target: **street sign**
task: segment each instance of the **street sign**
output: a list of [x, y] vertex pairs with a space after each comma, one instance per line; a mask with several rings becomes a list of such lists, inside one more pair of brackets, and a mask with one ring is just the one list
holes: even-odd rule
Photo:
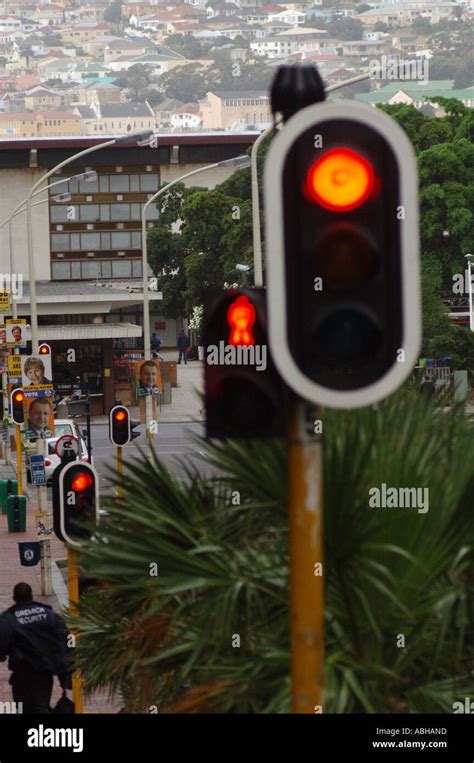
[[32, 484], [35, 485], [41, 485], [46, 484], [45, 460], [43, 455], [30, 455], [30, 464]]
[[79, 441], [77, 438], [71, 435], [64, 435], [59, 437], [56, 443], [55, 448], [55, 452], [58, 457], [61, 458], [66, 450], [70, 452], [71, 451], [75, 454], [76, 458], [79, 454], [80, 446]]

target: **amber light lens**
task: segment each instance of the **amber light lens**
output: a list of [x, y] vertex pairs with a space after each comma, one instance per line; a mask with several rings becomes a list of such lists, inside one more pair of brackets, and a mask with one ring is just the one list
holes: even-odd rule
[[338, 223], [323, 234], [317, 243], [314, 254], [314, 262], [315, 272], [322, 277], [324, 285], [332, 289], [344, 291], [356, 288], [369, 281], [376, 272], [379, 264], [379, 258], [374, 244], [369, 235], [363, 230], [349, 224]]
[[126, 417], [126, 413], [122, 411], [120, 411], [115, 414], [115, 420], [119, 422], [123, 421]]
[[358, 153], [352, 150], [343, 148], [336, 148], [327, 152], [314, 163], [309, 170], [306, 180], [305, 189], [311, 199], [327, 209], [338, 212], [349, 211], [356, 208], [366, 201], [370, 195], [374, 186], [375, 176], [372, 165]]

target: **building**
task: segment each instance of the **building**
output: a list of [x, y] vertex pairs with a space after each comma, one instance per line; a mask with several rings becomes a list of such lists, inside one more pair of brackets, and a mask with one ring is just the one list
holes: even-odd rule
[[241, 91], [225, 92], [208, 92], [204, 100], [200, 101], [202, 124], [203, 129], [220, 130], [232, 129], [235, 124], [246, 125], [257, 127], [270, 124], [272, 118], [269, 97], [266, 92]]
[[58, 111], [51, 110], [42, 112], [15, 112], [0, 114], [0, 138], [13, 137], [37, 137], [73, 136], [81, 135], [83, 131], [82, 117], [72, 112]]
[[[248, 132], [242, 134], [160, 135], [155, 146], [139, 147], [131, 144], [101, 149], [52, 176], [54, 180], [87, 170], [96, 170], [97, 178], [94, 182], [77, 181], [56, 185], [54, 192], [67, 191], [73, 196], [67, 205], [54, 202], [52, 190], [48, 201], [33, 208], [32, 217], [35, 257], [40, 341], [47, 341], [52, 345], [54, 383], [67, 385], [78, 373], [96, 397], [101, 412], [107, 411], [116, 399], [124, 399], [123, 374], [126, 370], [113, 347], [119, 338], [127, 349], [139, 349], [142, 333], [142, 288], [141, 211], [144, 203], [160, 186], [189, 172], [245, 153], [257, 136]], [[95, 138], [64, 138], [0, 140], [0, 193], [5, 217], [25, 198], [32, 184], [55, 165], [102, 141]], [[161, 313], [159, 282], [150, 282], [151, 327], [160, 333], [164, 346], [175, 346], [180, 324]], [[17, 273], [28, 274], [26, 225], [22, 216], [14, 226], [12, 258]], [[231, 167], [217, 167], [192, 178], [189, 184], [212, 187], [226, 179], [233, 171]], [[4, 274], [11, 271], [7, 228], [0, 229], [0, 266]], [[28, 319], [30, 315], [29, 288], [26, 282], [23, 295], [18, 301], [18, 315]], [[148, 227], [158, 215], [156, 207], [149, 207]], [[75, 360], [67, 362], [69, 348], [75, 348]]]

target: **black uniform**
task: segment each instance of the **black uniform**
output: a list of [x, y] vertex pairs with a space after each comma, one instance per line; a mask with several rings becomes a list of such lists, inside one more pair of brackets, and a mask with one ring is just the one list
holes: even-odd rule
[[23, 702], [23, 713], [48, 713], [53, 685], [53, 676], [58, 675], [62, 686], [70, 688], [70, 672], [69, 655], [73, 652], [68, 647], [68, 630], [63, 620], [54, 612], [50, 606], [33, 601], [29, 601], [13, 605], [0, 616], [0, 660], [4, 661], [9, 656], [8, 668], [13, 672], [10, 678], [14, 702]]

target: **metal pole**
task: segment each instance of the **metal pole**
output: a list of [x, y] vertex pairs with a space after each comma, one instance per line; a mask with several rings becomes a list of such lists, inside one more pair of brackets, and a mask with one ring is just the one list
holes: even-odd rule
[[[48, 538], [41, 540], [42, 551], [41, 560], [41, 578], [42, 594], [48, 596], [53, 593], [52, 584], [51, 557], [51, 544]], [[36, 515], [36, 520], [41, 520], [46, 527], [51, 527], [51, 513], [48, 506], [47, 493], [47, 485], [38, 485], [38, 509]], [[36, 454], [45, 457], [45, 441], [43, 437], [36, 438]]]
[[318, 409], [294, 396], [291, 401], [288, 454], [289, 480], [289, 541], [290, 563], [290, 609], [292, 708], [293, 713], [309, 713], [322, 712], [322, 702], [324, 667], [324, 598], [323, 571], [323, 537], [322, 436], [314, 434], [314, 423], [318, 418]]
[[91, 410], [90, 397], [87, 401], [86, 425], [87, 433], [87, 446], [89, 462], [92, 466], [92, 455], [91, 432], [91, 415], [90, 408]]
[[[77, 561], [77, 553], [68, 546], [68, 580], [69, 602], [69, 610], [71, 614], [77, 614], [77, 606], [79, 599], [79, 585]], [[75, 714], [83, 714], [83, 703], [82, 680], [78, 669], [73, 673], [72, 682], [73, 699], [75, 706]], [[77, 642], [77, 631], [73, 630], [73, 634]]]
[[22, 465], [22, 455], [21, 432], [21, 428], [19, 424], [16, 424], [16, 442], [17, 464], [17, 471], [18, 491], [18, 495], [23, 495]]
[[117, 446], [117, 492], [119, 497], [122, 497], [123, 493], [123, 455], [122, 446]]
[[468, 283], [469, 305], [469, 312], [470, 330], [474, 332], [473, 296], [472, 284], [472, 280], [471, 259], [468, 259]]

